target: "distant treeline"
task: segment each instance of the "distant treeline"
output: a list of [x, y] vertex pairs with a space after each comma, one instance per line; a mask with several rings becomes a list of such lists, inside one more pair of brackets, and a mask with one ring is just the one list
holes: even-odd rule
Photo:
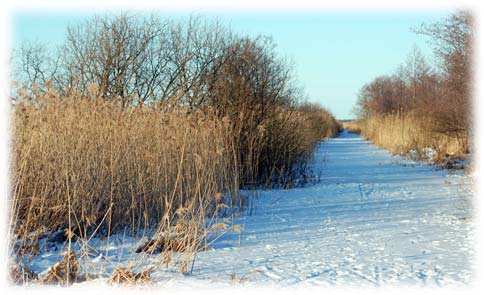
[[[439, 22], [431, 24], [424, 24], [418, 28], [414, 28], [415, 33], [428, 36], [434, 50], [433, 60], [427, 61], [419, 49], [415, 47], [406, 60], [393, 74], [380, 76], [362, 87], [359, 93], [356, 109], [356, 113], [360, 121], [360, 128], [364, 135], [387, 147], [397, 145], [401, 148], [394, 148], [401, 152], [407, 152], [411, 149], [432, 148], [444, 156], [450, 153], [461, 154], [469, 152], [472, 129], [472, 95], [472, 39], [473, 35], [471, 14], [465, 12], [457, 12]], [[384, 132], [392, 133], [384, 139]], [[452, 148], [448, 146], [451, 142], [455, 142]]]

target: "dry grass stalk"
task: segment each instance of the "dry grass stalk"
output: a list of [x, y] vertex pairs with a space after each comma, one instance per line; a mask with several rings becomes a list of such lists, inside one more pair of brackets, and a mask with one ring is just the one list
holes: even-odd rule
[[10, 273], [9, 273], [11, 281], [15, 284], [24, 284], [33, 281], [38, 280], [38, 274], [31, 270], [26, 266], [22, 263], [20, 263], [10, 268]]
[[50, 269], [47, 274], [42, 280], [43, 283], [49, 284], [53, 284], [68, 285], [74, 283], [78, 281], [78, 275], [79, 263], [74, 252], [69, 250], [68, 250], [62, 261], [53, 265]]
[[135, 253], [144, 253], [153, 254], [160, 253], [166, 251], [172, 251], [176, 252], [185, 253], [190, 251], [194, 251], [204, 250], [203, 247], [199, 249], [198, 248], [194, 249], [192, 247], [199, 244], [192, 240], [188, 237], [176, 237], [174, 238], [165, 238], [149, 239], [135, 250]]
[[147, 269], [142, 271], [138, 273], [135, 273], [131, 270], [123, 268], [116, 268], [108, 280], [108, 283], [113, 284], [122, 284], [124, 283], [129, 284], [150, 283], [151, 279], [150, 275], [153, 269]]

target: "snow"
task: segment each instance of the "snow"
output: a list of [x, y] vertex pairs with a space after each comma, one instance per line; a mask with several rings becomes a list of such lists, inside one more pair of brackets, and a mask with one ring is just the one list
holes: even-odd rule
[[[206, 286], [220, 287], [249, 286], [304, 287], [319, 286], [465, 286], [473, 281], [474, 223], [472, 215], [472, 178], [462, 173], [445, 170], [392, 155], [355, 135], [345, 131], [336, 138], [320, 143], [316, 150], [314, 168], [321, 172], [321, 183], [285, 190], [258, 190], [253, 210], [235, 218], [234, 222], [243, 229], [241, 233], [230, 232], [211, 245], [212, 249], [198, 253], [193, 273], [184, 275], [162, 267], [151, 274], [152, 279], [166, 288], [184, 288]], [[158, 265], [160, 260], [159, 256], [134, 253], [141, 239], [121, 233], [111, 237], [109, 246], [94, 238], [90, 243], [92, 258], [81, 266], [98, 272], [100, 278], [83, 284], [92, 284], [106, 279], [116, 267], [131, 265], [135, 270]], [[45, 274], [50, 266], [62, 258], [62, 246], [36, 256], [27, 264], [33, 270]]]
[[409, 152], [410, 157], [413, 159], [420, 159], [424, 161], [432, 161], [437, 154], [437, 153], [434, 149], [430, 148], [424, 148], [420, 150], [420, 151], [416, 149], [411, 149]]

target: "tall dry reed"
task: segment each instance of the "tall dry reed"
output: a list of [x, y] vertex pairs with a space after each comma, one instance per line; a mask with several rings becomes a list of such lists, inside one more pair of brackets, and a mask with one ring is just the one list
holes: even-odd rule
[[109, 236], [112, 232], [128, 227], [135, 233], [153, 226], [158, 226], [161, 232], [175, 232], [197, 240], [189, 246], [198, 247], [204, 236], [199, 234], [207, 224], [206, 218], [221, 212], [226, 206], [239, 207], [243, 201], [238, 195], [238, 169], [231, 139], [231, 125], [229, 121], [210, 114], [198, 112], [187, 114], [179, 109], [162, 109], [156, 105], [139, 108], [123, 108], [115, 103], [104, 101], [98, 98], [78, 99], [74, 96], [60, 98], [52, 91], [37, 98], [35, 102], [22, 102], [13, 107], [13, 153], [11, 225], [16, 237], [22, 237], [26, 241], [42, 234], [67, 229], [75, 236], [83, 238], [99, 233]]
[[435, 124], [430, 117], [426, 118], [409, 113], [407, 114], [398, 114], [374, 116], [361, 120], [354, 121], [344, 124], [346, 128], [355, 133], [360, 133], [366, 138], [378, 145], [388, 149], [392, 152], [398, 154], [409, 154], [411, 151], [416, 158], [426, 158], [430, 148], [434, 153], [431, 160], [435, 162], [443, 162], [448, 160], [449, 155], [459, 156], [465, 153], [465, 149], [458, 139], [433, 131]]
[[39, 238], [62, 232], [70, 245], [72, 241], [88, 241], [95, 236], [109, 237], [114, 233], [128, 229], [132, 234], [154, 230], [158, 240], [151, 240], [142, 251], [169, 249], [187, 253], [181, 269], [185, 272], [198, 251], [206, 247], [211, 230], [227, 229], [230, 222], [222, 218], [246, 206], [248, 198], [239, 195], [239, 186], [244, 184], [244, 173], [266, 176], [262, 179], [264, 185], [278, 184], [291, 185], [308, 176], [308, 165], [312, 159], [313, 149], [320, 140], [337, 132], [337, 123], [329, 113], [318, 110], [282, 110], [252, 128], [242, 128], [237, 118], [222, 117], [211, 107], [188, 111], [174, 99], [160, 103], [134, 107], [121, 106], [121, 100], [105, 100], [94, 95], [81, 99], [78, 93], [60, 97], [54, 89], [46, 92], [17, 98], [12, 110], [12, 149], [11, 236], [13, 255], [35, 254], [39, 250], [36, 244]]

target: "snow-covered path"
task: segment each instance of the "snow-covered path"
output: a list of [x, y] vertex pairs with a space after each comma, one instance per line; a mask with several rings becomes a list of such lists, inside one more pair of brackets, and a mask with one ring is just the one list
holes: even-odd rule
[[245, 228], [241, 236], [229, 235], [214, 245], [214, 250], [203, 252], [198, 259], [193, 275], [183, 278], [185, 282], [201, 279], [219, 283], [242, 282], [251, 285], [365, 285], [378, 286], [388, 284], [433, 285], [461, 285], [471, 282], [473, 249], [472, 232], [470, 179], [425, 165], [421, 165], [392, 156], [386, 151], [378, 148], [354, 134], [343, 132], [339, 137], [322, 143], [317, 149], [316, 162], [323, 166], [322, 182], [308, 187], [286, 190], [262, 191], [255, 204], [256, 210], [252, 215], [240, 217], [235, 222]]
[[[152, 279], [169, 288], [179, 289], [196, 287], [241, 285], [248, 286], [316, 286], [320, 285], [377, 286], [398, 284], [443, 286], [454, 285], [465, 285], [471, 282], [473, 253], [472, 182], [470, 177], [396, 157], [353, 134], [344, 132], [338, 137], [321, 143], [317, 148], [315, 158], [315, 169], [321, 171], [322, 182], [305, 187], [285, 190], [260, 191], [252, 213], [237, 217], [234, 222], [243, 228], [242, 234], [231, 232], [213, 244], [211, 249], [198, 254], [192, 275], [184, 275], [161, 269], [151, 274]], [[107, 257], [98, 256], [89, 262], [106, 276], [110, 275], [116, 266], [124, 266], [132, 260], [141, 268], [158, 263], [159, 257], [133, 253], [139, 240], [126, 237], [112, 237]], [[35, 258], [31, 263], [32, 269], [41, 271], [52, 265], [59, 255], [50, 252]]]

